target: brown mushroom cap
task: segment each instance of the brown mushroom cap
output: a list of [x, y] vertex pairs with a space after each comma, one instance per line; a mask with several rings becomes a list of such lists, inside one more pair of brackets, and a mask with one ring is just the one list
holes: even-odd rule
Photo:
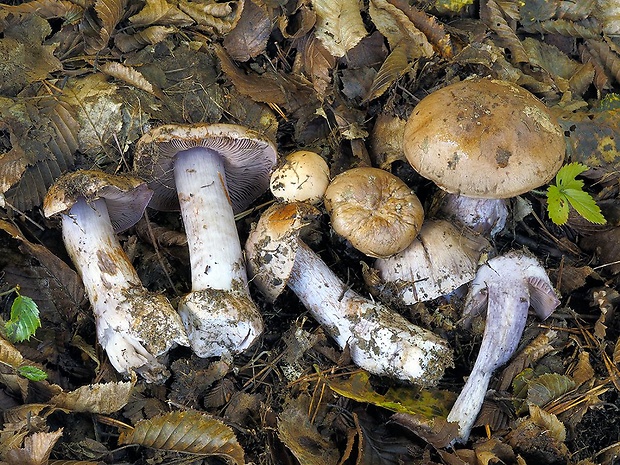
[[137, 144], [134, 159], [134, 167], [137, 175], [146, 180], [154, 194], [149, 206], [157, 210], [172, 211], [180, 209], [175, 186], [175, 181], [173, 172], [175, 155], [182, 151], [197, 147], [203, 147], [219, 154], [224, 161], [228, 192], [235, 212], [241, 211], [268, 189], [271, 172], [277, 161], [277, 151], [273, 144], [266, 138], [256, 132], [241, 126], [230, 124], [194, 124], [192, 125], [163, 125], [152, 130], [141, 137]]
[[446, 191], [475, 198], [509, 198], [529, 191], [550, 181], [564, 162], [565, 142], [562, 130], [546, 106], [528, 91], [512, 83], [498, 80], [481, 79], [464, 81], [444, 87], [421, 100], [414, 109], [405, 127], [404, 142], [405, 155], [414, 169]]
[[98, 199], [105, 199], [107, 208], [114, 231], [118, 232], [128, 229], [140, 220], [153, 194], [144, 181], [135, 177], [127, 175], [113, 175], [95, 170], [80, 170], [62, 175], [49, 189], [44, 199], [43, 210], [45, 216], [47, 217], [70, 210], [79, 198], [83, 198], [88, 202], [92, 202]]
[[414, 240], [422, 224], [424, 217], [423, 207], [414, 192], [399, 178], [384, 170], [376, 168], [361, 167], [351, 169], [336, 176], [327, 188], [324, 199], [325, 206], [330, 216], [332, 226], [336, 233], [349, 240], [354, 247], [370, 257], [387, 257], [403, 250]]

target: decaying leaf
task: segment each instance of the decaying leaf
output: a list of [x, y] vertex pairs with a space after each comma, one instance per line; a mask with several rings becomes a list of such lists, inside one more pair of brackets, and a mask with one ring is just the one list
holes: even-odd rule
[[84, 8], [74, 2], [67, 0], [32, 0], [20, 4], [12, 5], [4, 4], [0, 5], [0, 9], [14, 13], [27, 15], [37, 13], [35, 14], [45, 19], [58, 18], [62, 18], [68, 22], [73, 22], [81, 18]]
[[144, 7], [136, 14], [129, 18], [132, 24], [136, 26], [144, 26], [156, 24], [167, 26], [176, 26], [180, 27], [190, 25], [194, 23], [193, 19], [178, 8], [176, 2], [172, 3], [165, 0], [146, 0]]
[[235, 27], [224, 38], [223, 45], [233, 60], [240, 61], [247, 61], [257, 56], [265, 51], [268, 39], [271, 32], [271, 21], [266, 6], [257, 4], [252, 0], [245, 0], [245, 4], [239, 20]]
[[52, 32], [48, 22], [37, 16], [31, 16], [22, 22], [4, 30], [4, 35], [0, 42], [0, 92], [4, 97], [15, 96], [27, 85], [46, 79], [53, 72], [62, 69], [62, 64], [54, 55], [55, 45], [43, 45], [44, 38]]
[[232, 429], [215, 417], [193, 410], [171, 412], [138, 422], [133, 429], [121, 432], [119, 439], [119, 444], [134, 444], [162, 450], [188, 453], [209, 456], [219, 456], [237, 465], [244, 465], [244, 452], [238, 442]]
[[335, 392], [345, 397], [361, 402], [370, 403], [387, 409], [396, 412], [420, 415], [426, 418], [433, 419], [440, 416], [446, 417], [456, 397], [454, 393], [448, 391], [420, 389], [413, 387], [392, 387], [383, 395], [376, 392], [371, 385], [368, 373], [361, 372], [344, 379], [330, 379], [326, 380], [330, 388]]
[[553, 414], [547, 412], [536, 405], [531, 404], [529, 407], [530, 417], [531, 421], [538, 426], [557, 441], [564, 442], [566, 439], [566, 429], [563, 423]]
[[156, 96], [161, 99], [165, 97], [161, 90], [146, 79], [140, 72], [133, 68], [117, 62], [106, 62], [99, 65], [99, 69], [104, 73], [110, 76], [125, 82], [137, 88]]
[[310, 420], [308, 413], [309, 398], [305, 396], [301, 396], [288, 402], [278, 420], [278, 436], [298, 460], [301, 464], [308, 465], [335, 465], [338, 463], [339, 455], [337, 450], [333, 444], [319, 433], [317, 428]]
[[575, 383], [570, 377], [554, 373], [547, 373], [537, 377], [527, 383], [527, 399], [528, 405], [534, 404], [541, 407], [553, 400], [561, 396], [575, 387]]
[[336, 59], [322, 44], [314, 35], [309, 35], [300, 40], [300, 48], [304, 72], [311, 80], [319, 100], [324, 100], [328, 87], [331, 83], [332, 79], [332, 71], [336, 64]]
[[315, 35], [323, 44], [328, 51], [335, 57], [342, 57], [360, 41], [367, 33], [362, 20], [358, 0], [312, 0], [312, 4], [316, 14], [316, 18]]
[[114, 35], [114, 43], [122, 52], [126, 53], [143, 47], [150, 44], [156, 44], [161, 42], [176, 31], [176, 28], [168, 26], [151, 26], [131, 34], [121, 33]]
[[89, 54], [96, 54], [106, 47], [118, 22], [122, 19], [126, 5], [126, 0], [95, 0], [93, 5], [86, 9], [81, 25], [81, 28], [85, 43], [85, 51]]
[[135, 381], [131, 382], [116, 382], [83, 386], [72, 391], [62, 392], [51, 398], [49, 402], [59, 408], [79, 412], [85, 412], [103, 414], [110, 414], [118, 411], [124, 407], [129, 400]]
[[512, 61], [516, 63], [528, 63], [528, 56], [515, 31], [508, 23], [505, 16], [505, 13], [495, 0], [486, 0], [481, 3], [480, 14], [481, 18], [490, 29], [497, 34], [499, 44], [510, 49], [512, 57]]
[[369, 101], [379, 97], [399, 78], [411, 69], [412, 65], [408, 60], [409, 56], [407, 52], [408, 46], [401, 41], [392, 51], [382, 65], [374, 79], [368, 94], [364, 100]]
[[203, 28], [208, 31], [213, 31], [219, 34], [225, 34], [233, 30], [237, 25], [241, 17], [244, 8], [245, 0], [231, 0], [227, 2], [219, 3], [214, 0], [205, 0], [201, 2], [193, 2], [185, 0], [180, 0], [178, 5], [180, 9], [194, 20], [200, 28]]
[[54, 445], [62, 435], [63, 429], [61, 428], [53, 432], [38, 432], [26, 437], [22, 448], [9, 450], [5, 455], [5, 459], [9, 465], [47, 465], [48, 460]]
[[415, 414], [401, 413], [395, 413], [389, 420], [405, 428], [423, 439], [430, 444], [437, 448], [447, 447], [458, 435], [458, 425], [447, 421], [444, 417], [438, 416], [434, 418], [430, 418]]

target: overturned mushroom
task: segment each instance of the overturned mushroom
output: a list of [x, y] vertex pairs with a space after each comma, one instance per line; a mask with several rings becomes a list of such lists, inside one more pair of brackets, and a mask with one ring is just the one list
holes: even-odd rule
[[44, 214], [48, 217], [61, 212], [63, 238], [66, 249], [83, 281], [95, 315], [98, 340], [107, 353], [111, 363], [119, 373], [125, 374], [134, 370], [143, 375], [148, 381], [157, 382], [164, 381], [168, 374], [165, 366], [156, 359], [178, 344], [189, 345], [180, 317], [163, 295], [150, 292], [143, 287], [133, 266], [121, 246], [115, 234], [130, 227], [140, 219], [152, 193], [141, 180], [127, 176], [112, 176], [98, 171], [82, 170], [61, 176], [49, 190], [44, 200]]
[[249, 271], [256, 286], [273, 302], [287, 285], [317, 320], [342, 348], [349, 347], [353, 361], [359, 366], [375, 374], [389, 376], [426, 386], [434, 385], [443, 375], [445, 368], [452, 365], [452, 354], [447, 342], [431, 332], [416, 326], [386, 307], [366, 299], [347, 287], [309, 247], [299, 239], [300, 231], [319, 210], [307, 204], [276, 204], [266, 210], [252, 230], [246, 244]]
[[262, 332], [263, 324], [261, 314], [249, 295], [245, 264], [233, 214], [245, 208], [268, 188], [270, 173], [276, 162], [277, 154], [272, 143], [253, 131], [236, 125], [220, 124], [197, 124], [193, 125], [167, 125], [156, 128], [143, 136], [137, 143], [135, 163], [137, 173], [148, 182], [154, 193], [150, 206], [162, 210], [174, 210], [180, 208], [188, 241], [191, 267], [192, 291], [181, 299], [178, 310], [186, 327], [193, 351], [201, 358], [241, 352], [250, 346]]
[[481, 255], [492, 248], [490, 244], [484, 237], [462, 228], [458, 228], [445, 220], [427, 220], [423, 225], [417, 238], [403, 251], [390, 257], [376, 260], [374, 266], [380, 278], [391, 287], [394, 295], [407, 305], [423, 301], [429, 301], [450, 293], [474, 278]]
[[459, 424], [459, 441], [466, 441], [481, 407], [493, 372], [508, 361], [515, 351], [520, 341], [526, 322], [529, 306], [533, 308], [539, 317], [544, 320], [551, 315], [560, 302], [555, 293], [545, 270], [535, 258], [522, 252], [513, 251], [492, 259], [486, 264], [480, 267], [472, 284], [465, 304], [464, 315], [467, 321], [486, 310], [486, 324], [480, 349], [472, 371], [448, 416], [447, 420]]
[[401, 179], [382, 169], [367, 167], [361, 167], [348, 170], [336, 176], [329, 185], [325, 193], [324, 203], [335, 232], [350, 241], [355, 248], [371, 257], [388, 257], [403, 250], [412, 243], [421, 227], [424, 217], [424, 211], [421, 203], [416, 195]]

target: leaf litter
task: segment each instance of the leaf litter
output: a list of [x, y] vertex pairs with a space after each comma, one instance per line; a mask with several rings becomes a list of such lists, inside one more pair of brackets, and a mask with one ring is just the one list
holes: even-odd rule
[[[614, 2], [425, 0], [313, 1], [116, 0], [74, 1], [31, 0], [0, 3], [0, 219], [0, 293], [19, 285], [21, 294], [33, 299], [40, 311], [41, 326], [30, 340], [12, 343], [0, 334], [0, 404], [4, 416], [0, 436], [0, 461], [10, 464], [95, 463], [152, 463], [187, 459], [188, 463], [322, 463], [347, 464], [437, 463], [452, 464], [505, 463], [611, 464], [618, 449], [620, 330], [616, 312], [620, 266], [618, 199], [620, 93], [620, 12]], [[63, 249], [58, 222], [43, 218], [40, 205], [48, 188], [63, 172], [92, 167], [112, 173], [131, 171], [134, 143], [148, 129], [163, 123], [229, 122], [248, 126], [275, 141], [282, 156], [301, 148], [317, 151], [330, 163], [332, 176], [355, 166], [372, 165], [392, 171], [408, 183], [428, 206], [436, 190], [409, 168], [401, 153], [404, 122], [417, 102], [436, 88], [473, 76], [490, 76], [515, 82], [541, 98], [558, 117], [566, 136], [569, 161], [583, 165], [578, 187], [599, 205], [607, 224], [588, 224], [564, 198], [561, 226], [548, 217], [546, 197], [534, 191], [512, 201], [516, 219], [495, 241], [495, 248], [526, 247], [544, 263], [562, 297], [563, 307], [545, 323], [530, 322], [517, 353], [493, 380], [470, 442], [454, 446], [455, 427], [444, 419], [474, 361], [481, 332], [461, 330], [458, 320], [459, 300], [427, 302], [408, 307], [390, 301], [403, 315], [445, 336], [456, 351], [457, 367], [448, 371], [435, 391], [371, 376], [353, 367], [347, 349], [339, 351], [291, 294], [270, 305], [253, 291], [266, 319], [266, 333], [251, 351], [228, 360], [201, 360], [182, 348], [170, 353], [171, 380], [163, 386], [119, 379], [96, 342], [93, 320], [80, 281]], [[175, 301], [188, 289], [189, 262], [182, 226], [178, 215], [152, 212], [136, 227], [119, 236], [145, 283]], [[361, 267], [373, 264], [332, 233], [325, 218], [306, 240], [351, 287], [366, 295], [373, 292]], [[237, 223], [242, 240], [270, 197], [267, 193]], [[2, 319], [7, 322], [15, 296], [2, 296]], [[38, 380], [34, 369], [48, 375]]]

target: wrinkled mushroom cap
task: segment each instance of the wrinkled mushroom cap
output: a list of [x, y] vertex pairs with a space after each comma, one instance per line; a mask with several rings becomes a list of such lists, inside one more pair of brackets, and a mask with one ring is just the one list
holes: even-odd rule
[[320, 215], [319, 209], [307, 203], [291, 203], [287, 204], [273, 204], [262, 214], [258, 222], [253, 225], [245, 245], [248, 273], [250, 281], [273, 303], [285, 288], [291, 274], [299, 246], [299, 237], [301, 230]]
[[427, 220], [422, 227], [417, 239], [405, 250], [389, 258], [376, 260], [374, 266], [383, 282], [392, 283], [397, 295], [406, 305], [432, 300], [452, 292], [462, 285], [474, 279], [480, 258], [483, 252], [491, 248], [490, 243], [483, 237], [473, 233], [464, 228], [458, 228], [444, 220]]
[[134, 158], [134, 167], [138, 176], [147, 181], [154, 194], [149, 206], [157, 210], [172, 211], [180, 209], [175, 186], [174, 171], [174, 161], [177, 153], [196, 147], [203, 147], [219, 154], [224, 161], [228, 192], [235, 213], [242, 211], [268, 189], [270, 174], [277, 161], [277, 152], [273, 143], [258, 133], [242, 126], [230, 124], [194, 124], [192, 125], [164, 125], [156, 128], [143, 135], [137, 143]]
[[306, 201], [316, 205], [321, 201], [329, 183], [329, 168], [325, 160], [317, 153], [305, 150], [301, 150], [292, 153], [286, 157], [284, 163], [271, 174], [270, 189], [277, 201], [284, 202], [302, 202]]
[[105, 199], [107, 208], [114, 231], [119, 232], [127, 229], [139, 221], [153, 194], [144, 181], [135, 177], [127, 175], [113, 175], [95, 170], [80, 170], [62, 175], [49, 189], [44, 199], [43, 210], [45, 216], [50, 217], [56, 214], [68, 212], [79, 198], [84, 198], [88, 203], [100, 199]]
[[325, 194], [324, 203], [331, 220], [332, 226], [336, 233], [350, 241], [354, 247], [370, 257], [387, 257], [403, 250], [415, 239], [424, 219], [424, 210], [417, 196], [401, 179], [384, 170], [368, 167], [352, 168], [336, 176], [329, 185]]
[[529, 191], [550, 181], [562, 165], [565, 153], [565, 142], [563, 133], [557, 121], [544, 104], [526, 90], [512, 83], [498, 80], [481, 79], [464, 81], [447, 86], [430, 94], [418, 103], [407, 121], [404, 137], [404, 149], [406, 157], [415, 170], [448, 192], [476, 198], [509, 198]]

